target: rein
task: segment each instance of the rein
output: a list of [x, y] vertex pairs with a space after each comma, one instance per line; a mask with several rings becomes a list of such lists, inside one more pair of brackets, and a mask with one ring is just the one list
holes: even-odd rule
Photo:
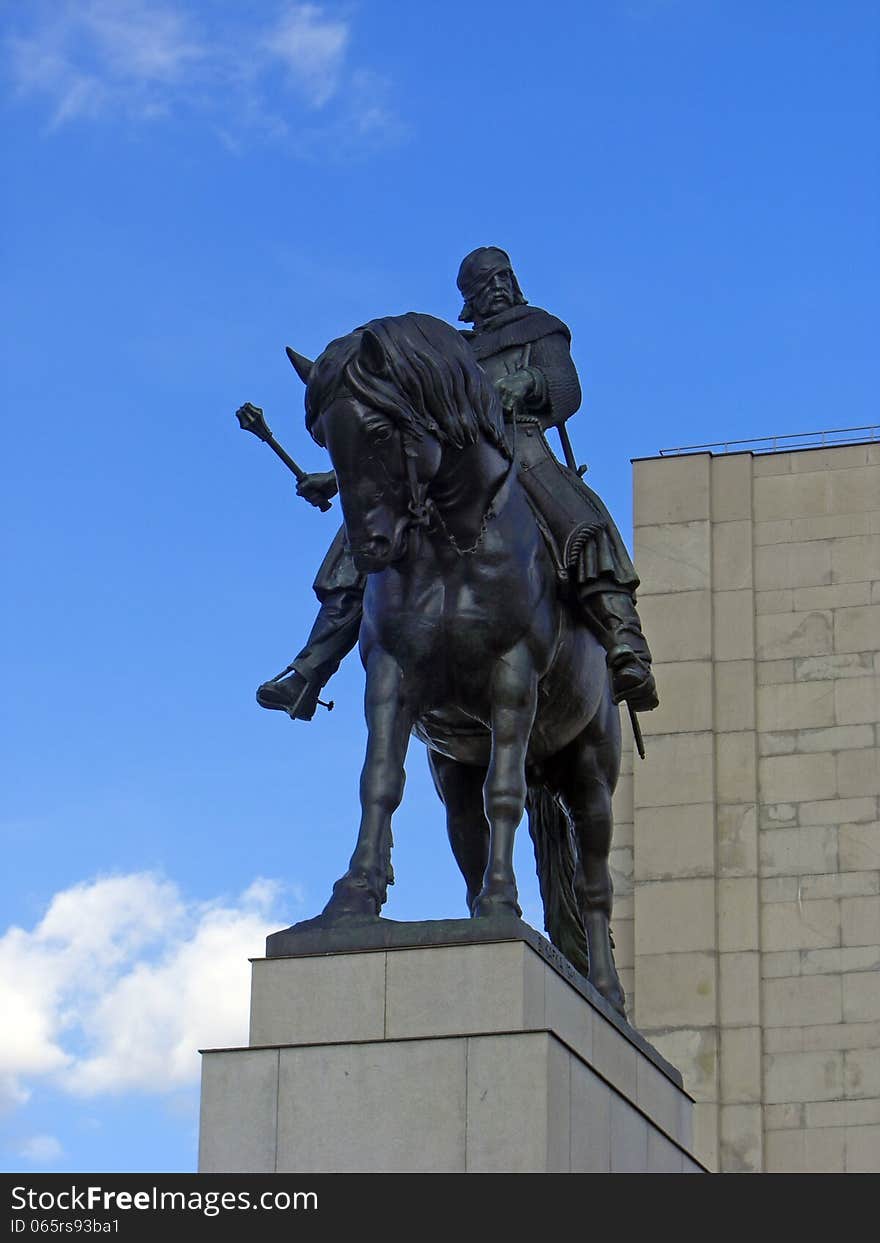
[[446, 524], [436, 504], [427, 495], [428, 484], [419, 483], [416, 462], [418, 451], [416, 443], [409, 437], [402, 434], [404, 461], [410, 494], [408, 508], [410, 516], [409, 529], [423, 528], [428, 531], [433, 529], [441, 533], [458, 557], [463, 557], [476, 551], [485, 537], [488, 524], [502, 509], [508, 498], [514, 474], [514, 460], [510, 462], [506, 472], [496, 489], [482, 517], [479, 530], [475, 540], [471, 546], [462, 548]]

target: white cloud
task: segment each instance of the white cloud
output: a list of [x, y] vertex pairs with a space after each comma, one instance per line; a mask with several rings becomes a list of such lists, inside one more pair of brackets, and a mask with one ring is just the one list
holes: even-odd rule
[[51, 1164], [63, 1155], [62, 1146], [55, 1136], [43, 1134], [30, 1137], [21, 1144], [18, 1151], [18, 1155], [25, 1160], [34, 1164]]
[[15, 1075], [9, 1072], [0, 1073], [0, 1115], [18, 1106], [25, 1104], [29, 1098], [30, 1094], [17, 1079]]
[[122, 79], [169, 82], [178, 80], [191, 65], [207, 55], [207, 49], [201, 45], [190, 30], [186, 14], [169, 6], [148, 0], [94, 0], [84, 5], [79, 1], [76, 9], [84, 29], [90, 33], [109, 71]]
[[233, 904], [188, 902], [173, 883], [149, 874], [130, 874], [82, 883], [54, 896], [42, 920], [30, 931], [12, 926], [0, 940], [0, 1006], [5, 1020], [0, 1032], [0, 1105], [23, 1104], [34, 1079], [47, 1077], [67, 1091], [81, 1095], [132, 1090], [164, 1092], [195, 1082], [199, 1071], [198, 1047], [246, 1044], [250, 957], [263, 953], [264, 938], [280, 921], [270, 916], [281, 891], [276, 883], [257, 879]]
[[296, 84], [303, 90], [312, 106], [321, 107], [337, 92], [350, 32], [347, 24], [340, 20], [326, 17], [318, 6], [311, 4], [297, 4], [288, 9], [274, 30], [264, 40], [265, 49], [284, 63]]
[[146, 118], [163, 114], [169, 107], [175, 90], [208, 53], [190, 30], [186, 15], [166, 4], [136, 0], [60, 0], [48, 8], [38, 3], [30, 10], [34, 22], [22, 32], [12, 37], [9, 47], [14, 81], [21, 93], [40, 93], [50, 99], [52, 129], [76, 119], [93, 119], [120, 111], [129, 117]]
[[[213, 8], [208, 22], [204, 7], [191, 0], [33, 0], [16, 14], [7, 48], [14, 87], [22, 96], [38, 96], [48, 101], [50, 132], [75, 122], [124, 119], [135, 123], [196, 114], [233, 150], [240, 150], [248, 138], [282, 142], [295, 154], [335, 148], [327, 139], [328, 123], [351, 144], [358, 140], [369, 146], [397, 139], [405, 132], [387, 100], [387, 84], [370, 70], [348, 64], [351, 20], [317, 3], [268, 2], [256, 8], [220, 5]], [[321, 117], [321, 132], [312, 132], [317, 114]]]

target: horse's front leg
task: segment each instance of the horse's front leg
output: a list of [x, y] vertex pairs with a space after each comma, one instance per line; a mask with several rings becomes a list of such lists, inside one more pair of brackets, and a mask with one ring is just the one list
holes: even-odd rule
[[537, 705], [537, 677], [531, 657], [525, 645], [520, 645], [497, 664], [491, 683], [491, 757], [484, 788], [485, 812], [490, 825], [489, 856], [482, 887], [473, 907], [474, 917], [485, 917], [497, 914], [520, 914], [513, 865], [513, 856], [515, 832], [523, 814], [526, 795], [525, 759]]
[[367, 750], [360, 783], [361, 818], [357, 844], [346, 873], [337, 883], [323, 914], [334, 919], [378, 915], [387, 897], [387, 885], [394, 882], [391, 864], [391, 818], [402, 800], [405, 778], [404, 765], [413, 718], [402, 694], [403, 675], [398, 663], [382, 649], [374, 648], [369, 657], [366, 671], [365, 712], [368, 729]]

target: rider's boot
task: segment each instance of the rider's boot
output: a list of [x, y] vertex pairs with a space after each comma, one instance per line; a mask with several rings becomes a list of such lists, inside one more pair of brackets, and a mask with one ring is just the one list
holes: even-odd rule
[[308, 680], [294, 668], [290, 667], [280, 674], [259, 686], [256, 693], [257, 702], [264, 708], [281, 710], [287, 712], [291, 719], [311, 720], [315, 713], [323, 682], [316, 680]]
[[659, 699], [651, 666], [651, 654], [644, 636], [632, 593], [620, 589], [611, 590], [597, 584], [593, 590], [582, 590], [579, 594], [579, 603], [588, 624], [606, 648], [606, 661], [611, 674], [612, 691], [615, 703], [626, 700], [635, 711], [651, 711], [659, 705]]
[[257, 702], [264, 708], [285, 711], [293, 719], [309, 721], [314, 716], [322, 688], [337, 670], [342, 660], [357, 642], [362, 611], [363, 588], [359, 583], [343, 581], [341, 588], [330, 584], [322, 588], [321, 607], [314, 623], [306, 645], [290, 664], [276, 676], [260, 685], [256, 693]]

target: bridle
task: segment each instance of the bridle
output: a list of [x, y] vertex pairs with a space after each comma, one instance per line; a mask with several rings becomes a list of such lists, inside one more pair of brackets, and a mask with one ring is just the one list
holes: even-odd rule
[[463, 549], [447, 526], [437, 505], [428, 495], [429, 482], [419, 482], [417, 469], [418, 441], [401, 428], [400, 432], [405, 473], [409, 491], [408, 512], [410, 516], [406, 526], [407, 530], [423, 529], [427, 532], [437, 531], [460, 558], [476, 551], [484, 539], [488, 525], [506, 503], [514, 474], [514, 460], [508, 464], [508, 468], [484, 511], [477, 536], [472, 545]]
[[439, 515], [435, 505], [427, 496], [429, 482], [419, 483], [417, 470], [418, 442], [405, 432], [401, 431], [402, 450], [406, 477], [410, 493], [408, 507], [410, 519], [407, 525], [409, 529], [416, 528], [430, 529], [434, 515]]

